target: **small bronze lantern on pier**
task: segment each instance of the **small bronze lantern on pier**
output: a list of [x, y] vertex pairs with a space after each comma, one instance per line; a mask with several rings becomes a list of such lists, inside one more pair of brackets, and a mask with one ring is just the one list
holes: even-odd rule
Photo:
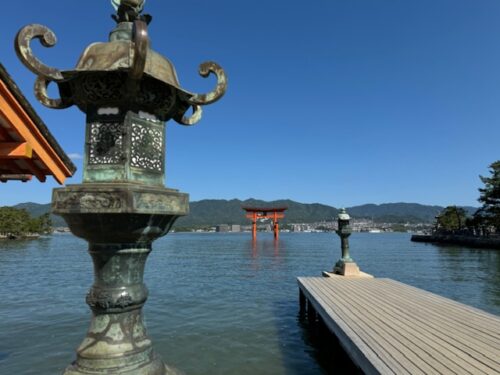
[[350, 256], [349, 251], [349, 237], [352, 232], [350, 225], [350, 217], [344, 208], [342, 208], [339, 213], [338, 218], [338, 229], [336, 232], [339, 236], [341, 240], [342, 258], [336, 262], [333, 272], [336, 274], [347, 276], [358, 276], [360, 272], [356, 264]]
[[[195, 94], [181, 88], [174, 67], [170, 61], [151, 49], [147, 29], [152, 16], [142, 14], [145, 0], [111, 0], [117, 14], [113, 16], [118, 25], [111, 31], [108, 42], [92, 44], [84, 51], [74, 70], [61, 71], [45, 65], [33, 55], [30, 46], [31, 39], [38, 38], [44, 46], [51, 47], [57, 42], [53, 31], [42, 25], [29, 25], [20, 30], [16, 38], [16, 51], [22, 62], [37, 75], [35, 93], [38, 100], [49, 108], [61, 109], [75, 105], [86, 114], [86, 132], [83, 183], [53, 190], [52, 211], [64, 218], [73, 234], [88, 241], [95, 271], [95, 280], [85, 300], [92, 310], [92, 320], [86, 337], [77, 351], [77, 360], [65, 370], [65, 374], [168, 374], [172, 372], [155, 353], [143, 322], [142, 308], [149, 292], [142, 280], [146, 259], [152, 249], [152, 242], [162, 236], [166, 235], [177, 218], [188, 213], [189, 205], [188, 195], [165, 187], [165, 122], [172, 119], [183, 125], [192, 125], [199, 121], [202, 113], [201, 106], [216, 102], [226, 91], [226, 78], [223, 69], [214, 62], [201, 63], [200, 74], [205, 77], [212, 73], [217, 77], [217, 86], [211, 93]], [[52, 81], [57, 84], [61, 98], [48, 98], [47, 87]], [[194, 109], [191, 116], [185, 115], [189, 108]]]

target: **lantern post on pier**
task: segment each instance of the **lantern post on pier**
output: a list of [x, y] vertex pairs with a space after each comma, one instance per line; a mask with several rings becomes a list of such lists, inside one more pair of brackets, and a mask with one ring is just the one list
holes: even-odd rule
[[341, 252], [342, 256], [335, 264], [333, 272], [344, 276], [358, 276], [360, 272], [358, 267], [351, 257], [349, 250], [349, 236], [353, 233], [350, 224], [350, 217], [344, 208], [342, 208], [339, 213], [338, 218], [338, 228], [337, 233], [341, 240]]

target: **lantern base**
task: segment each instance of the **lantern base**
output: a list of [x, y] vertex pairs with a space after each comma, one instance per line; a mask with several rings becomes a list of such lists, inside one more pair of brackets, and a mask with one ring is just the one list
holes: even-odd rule
[[359, 271], [359, 274], [354, 276], [346, 276], [329, 271], [322, 271], [322, 275], [323, 277], [340, 278], [356, 279], [367, 278], [374, 278], [374, 276], [370, 274], [364, 273], [366, 272]]
[[72, 365], [67, 368], [63, 374], [64, 375], [105, 375], [109, 374], [132, 375], [183, 375], [183, 373], [171, 367], [166, 365], [159, 360], [157, 362], [143, 367], [137, 368], [133, 368], [126, 370], [122, 369], [118, 370], [91, 370], [79, 368], [76, 366]]
[[360, 272], [359, 268], [356, 264], [355, 262], [338, 262], [341, 264], [336, 265], [334, 269], [334, 273], [337, 274], [344, 276], [359, 276]]

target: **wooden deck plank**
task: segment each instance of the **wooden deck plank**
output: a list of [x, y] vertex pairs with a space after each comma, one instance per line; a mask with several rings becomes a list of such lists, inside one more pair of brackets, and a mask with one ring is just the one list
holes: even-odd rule
[[458, 307], [456, 306], [452, 308], [447, 306], [439, 310], [417, 300], [412, 295], [408, 295], [401, 291], [401, 288], [396, 288], [392, 289], [385, 289], [392, 294], [384, 294], [388, 301], [391, 302], [391, 296], [393, 303], [397, 303], [397, 299], [403, 296], [408, 298], [407, 303], [397, 306], [409, 314], [415, 314], [415, 310], [418, 309], [418, 314], [422, 319], [426, 319], [431, 324], [436, 323], [438, 329], [444, 329], [453, 330], [457, 336], [462, 337], [469, 343], [473, 340], [475, 346], [484, 348], [486, 350], [491, 347], [500, 346], [500, 338], [498, 334], [495, 334], [493, 323], [488, 319], [488, 330], [483, 329], [483, 327], [475, 325], [471, 326], [470, 319], [465, 315], [457, 316], [453, 313]]
[[[400, 291], [402, 286], [404, 286], [403, 290], [407, 293], [411, 295], [420, 302], [430, 302], [429, 304], [423, 303], [420, 307], [440, 312], [441, 311], [435, 309], [435, 302], [439, 304], [439, 306], [448, 308], [450, 313], [445, 316], [447, 317], [462, 322], [465, 326], [481, 330], [488, 335], [492, 335], [492, 332], [483, 328], [488, 327], [492, 328], [496, 325], [491, 320], [492, 315], [463, 304], [435, 295], [429, 292], [425, 291], [388, 279], [383, 279], [387, 285], [388, 290]], [[500, 335], [496, 334], [495, 338], [500, 344]], [[467, 317], [467, 321], [463, 320]]]
[[[359, 325], [364, 327], [365, 333], [370, 335], [375, 341], [375, 347], [383, 348], [393, 359], [391, 366], [397, 366], [401, 368], [407, 368], [411, 374], [422, 373], [422, 374], [450, 372], [449, 369], [443, 366], [439, 363], [431, 363], [426, 352], [416, 351], [411, 342], [405, 337], [394, 330], [394, 328], [377, 319], [371, 313], [365, 314], [354, 301], [350, 300], [350, 303], [334, 303], [339, 300], [345, 301], [344, 296], [337, 295], [335, 299], [328, 295], [328, 291], [323, 295], [329, 303], [334, 305], [336, 309], [343, 309], [347, 320], [353, 320]], [[349, 296], [345, 299], [349, 300]], [[400, 371], [395, 372], [400, 373]]]
[[[304, 280], [305, 285], [301, 290], [305, 296], [313, 305], [318, 314], [320, 314], [328, 328], [336, 335], [340, 343], [355, 363], [367, 374], [396, 374], [387, 363], [384, 353], [380, 351], [377, 353], [372, 349], [369, 342], [362, 338], [358, 335], [362, 333], [357, 326], [353, 327], [345, 322], [338, 314], [338, 312], [333, 310], [328, 304], [321, 299], [321, 297], [317, 298], [310, 293], [313, 293], [313, 288], [309, 285], [307, 280]], [[402, 373], [409, 373], [407, 370]]]
[[[427, 314], [435, 319], [440, 318], [443, 322], [449, 322], [455, 330], [457, 322], [461, 323], [458, 329], [465, 329], [464, 333], [477, 335], [482, 332], [483, 334], [481, 337], [489, 341], [490, 344], [500, 344], [500, 338], [498, 334], [494, 332], [495, 325], [498, 325], [497, 321], [492, 320], [492, 315], [487, 316], [488, 319], [482, 317], [483, 325], [471, 325], [472, 318], [467, 315], [456, 316], [455, 312], [465, 305], [459, 304], [453, 301], [454, 305], [446, 307], [446, 314], [443, 314], [443, 307], [439, 308], [435, 303], [424, 302], [418, 299], [418, 295], [413, 292], [409, 294], [406, 289], [399, 286], [394, 287], [390, 284], [385, 284], [385, 279], [379, 279], [372, 284], [365, 284], [364, 287], [373, 291], [381, 294], [381, 298], [390, 299], [391, 295], [397, 301], [404, 296], [406, 303], [399, 306], [406, 309], [411, 313], [416, 308], [423, 314]], [[383, 287], [375, 284], [384, 282]], [[486, 324], [490, 330], [483, 329]]]
[[[391, 360], [387, 363], [399, 374], [403, 371], [408, 371], [412, 374], [423, 373], [421, 374], [437, 373], [436, 369], [424, 362], [412, 351], [407, 348], [407, 342], [401, 342], [401, 337], [394, 332], [388, 332], [386, 327], [380, 325], [373, 321], [369, 318], [361, 316], [363, 309], [353, 309], [353, 304], [344, 304], [329, 300], [329, 291], [322, 291], [316, 294], [316, 296], [321, 295], [326, 303], [332, 306], [337, 313], [341, 312], [344, 319], [352, 324], [364, 328], [359, 333], [364, 340], [367, 336], [371, 339], [372, 345], [379, 354], [383, 354]], [[321, 288], [313, 284], [312, 287], [319, 291]]]
[[[435, 311], [421, 306], [424, 304], [402, 294], [402, 298], [407, 298], [407, 303], [401, 307], [396, 300], [391, 301], [388, 297], [388, 303], [398, 304], [398, 308], [405, 314], [412, 316], [436, 330], [436, 334], [448, 335], [449, 332], [453, 332], [453, 340], [459, 339], [462, 344], [472, 349], [476, 349], [480, 351], [488, 351], [492, 348], [500, 346], [500, 342], [486, 332], [479, 329], [467, 326], [467, 317], [465, 316], [458, 318], [452, 316], [450, 309], [443, 309], [440, 311]], [[397, 297], [397, 291], [395, 291], [393, 298]], [[489, 327], [490, 333], [495, 327]]]
[[[455, 367], [455, 371], [452, 372], [456, 372], [465, 373], [465, 371], [460, 370], [456, 368]], [[470, 372], [474, 372], [474, 373], [478, 371], [472, 371]], [[443, 372], [443, 370], [439, 371], [442, 372]], [[483, 369], [484, 371], [484, 368]]]
[[[464, 345], [460, 342], [456, 342], [457, 336], [447, 334], [447, 332], [440, 332], [438, 326], [433, 325], [431, 320], [423, 320], [419, 318], [418, 314], [409, 314], [404, 310], [399, 309], [400, 304], [394, 304], [384, 299], [384, 303], [379, 303], [377, 296], [368, 288], [352, 290], [352, 286], [348, 286], [345, 291], [359, 294], [367, 304], [374, 308], [373, 313], [377, 313], [403, 333], [407, 334], [418, 345], [425, 351], [434, 356], [440, 361], [449, 361], [450, 368], [459, 373], [478, 373], [489, 374], [497, 364], [491, 360], [480, 351], [470, 345]], [[464, 337], [459, 338], [467, 343]], [[490, 353], [490, 358], [495, 354]], [[476, 355], [470, 355], [472, 351]], [[485, 350], [484, 346], [481, 350]]]
[[[494, 356], [499, 353], [494, 351], [494, 346], [489, 346], [484, 344], [480, 341], [476, 340], [474, 336], [461, 334], [457, 329], [453, 327], [443, 328], [432, 319], [428, 317], [421, 318], [421, 312], [415, 309], [409, 311], [401, 308], [399, 303], [386, 300], [380, 309], [391, 309], [388, 314], [396, 312], [398, 315], [394, 317], [403, 321], [406, 325], [416, 326], [422, 334], [433, 341], [444, 341], [449, 347], [452, 352], [467, 353], [469, 357], [475, 357], [480, 361], [484, 360], [484, 363], [490, 366], [497, 366], [498, 362], [491, 361], [490, 358], [495, 358]], [[365, 293], [365, 298], [371, 298], [366, 293], [372, 292], [367, 288], [359, 293]], [[484, 354], [489, 352], [489, 357]], [[463, 359], [467, 360], [468, 356]], [[453, 331], [453, 335], [449, 334]]]
[[[329, 306], [333, 306], [335, 310], [329, 310], [336, 312], [337, 316], [345, 322], [348, 322], [364, 342], [365, 342], [372, 348], [376, 348], [380, 346], [380, 335], [373, 331], [373, 328], [367, 323], [360, 320], [352, 320], [352, 312], [342, 306], [330, 303], [332, 302], [327, 299], [327, 293], [318, 293], [313, 296]], [[407, 365], [402, 367], [399, 358], [402, 354], [399, 352], [397, 344], [391, 341], [389, 337], [382, 337], [383, 350], [376, 350], [379, 357], [397, 374], [402, 374], [406, 373], [411, 374], [426, 374], [423, 370], [414, 365], [411, 358], [406, 358]], [[311, 284], [312, 288], [316, 288], [316, 286]]]
[[[403, 287], [404, 292], [409, 295], [411, 295], [420, 302], [428, 302], [422, 306], [425, 308], [431, 308], [435, 309], [436, 307], [447, 308], [452, 314], [448, 316], [462, 322], [464, 317], [469, 318], [465, 325], [475, 328], [482, 328], [485, 326], [495, 326], [491, 319], [493, 316], [483, 311], [478, 310], [471, 307], [449, 299], [444, 298], [426, 291], [421, 290], [392, 280], [385, 279], [384, 282], [389, 289], [399, 291]], [[473, 325], [477, 323], [477, 327]]]
[[324, 278], [298, 278], [300, 289], [341, 343], [353, 360], [366, 373], [412, 373], [500, 374], [500, 318], [482, 311], [413, 287], [388, 279], [362, 279]]
[[[334, 303], [333, 299], [340, 299], [344, 302], [346, 307], [351, 306], [352, 318], [355, 317], [368, 323], [371, 329], [377, 330], [380, 338], [389, 337], [391, 341], [396, 343], [401, 354], [398, 359], [402, 365], [407, 364], [408, 359], [425, 373], [439, 373], [472, 374], [474, 373], [467, 364], [451, 361], [444, 355], [427, 344], [422, 340], [418, 331], [406, 328], [402, 325], [394, 324], [395, 320], [388, 320], [385, 314], [382, 314], [380, 310], [381, 304], [377, 301], [373, 304], [364, 298], [361, 300], [354, 294], [348, 293], [350, 292], [342, 287], [342, 290], [335, 290], [336, 296], [330, 293], [330, 300]], [[487, 370], [477, 373], [487, 374]], [[370, 309], [365, 309], [368, 305]]]
[[[477, 341], [476, 345], [480, 345], [484, 343], [483, 347], [486, 348], [500, 344], [492, 336], [486, 335], [482, 335], [477, 330], [473, 329], [465, 328], [461, 325], [456, 324], [456, 319], [452, 320], [449, 320], [445, 317], [451, 314], [451, 310], [446, 308], [446, 316], [443, 317], [443, 310], [441, 310], [440, 314], [434, 311], [430, 313], [426, 310], [425, 306], [419, 305], [418, 303], [408, 299], [404, 305], [399, 304], [399, 300], [403, 297], [408, 297], [399, 288], [399, 293], [397, 289], [392, 296], [385, 293], [381, 297], [385, 300], [387, 304], [394, 304], [399, 309], [410, 316], [414, 316], [421, 319], [424, 323], [428, 324], [439, 323], [436, 327], [440, 328], [454, 330], [457, 335], [462, 335], [469, 343], [471, 339]], [[372, 288], [366, 287], [362, 292], [370, 291], [370, 293], [375, 293]]]
[[[464, 352], [470, 354], [475, 351], [475, 356], [480, 360], [483, 356], [485, 351], [490, 351], [489, 358], [495, 358], [498, 354], [498, 350], [493, 349], [499, 346], [491, 346], [479, 345], [482, 343], [472, 343], [475, 345], [471, 345], [470, 342], [473, 342], [475, 338], [474, 336], [463, 336], [462, 339], [466, 347], [462, 348]], [[453, 332], [453, 336], [450, 336], [453, 341], [449, 341], [453, 347], [456, 339], [461, 337], [456, 336], [456, 330], [452, 327], [448, 332]], [[418, 310], [413, 309], [413, 311], [405, 311], [403, 317], [405, 317], [413, 313]], [[498, 365], [498, 361], [492, 362], [487, 364], [494, 367]], [[421, 327], [426, 327], [431, 322], [432, 324], [432, 320], [423, 321], [426, 325]], [[360, 290], [366, 291], [371, 289], [366, 285]], [[448, 336], [441, 335], [441, 337], [447, 338]], [[401, 305], [398, 300], [398, 306], [402, 306]], [[430, 332], [435, 333], [432, 331], [428, 331]], [[421, 313], [419, 312], [417, 316]], [[488, 360], [488, 358], [485, 359]]]
[[[369, 286], [367, 285], [366, 284], [364, 289], [363, 287], [363, 290], [367, 289], [366, 286]], [[470, 336], [469, 339], [470, 340], [471, 340]], [[498, 352], [495, 353], [498, 354]], [[347, 284], [346, 283], [346, 285], [347, 285]], [[467, 351], [468, 351], [468, 350], [467, 349]]]

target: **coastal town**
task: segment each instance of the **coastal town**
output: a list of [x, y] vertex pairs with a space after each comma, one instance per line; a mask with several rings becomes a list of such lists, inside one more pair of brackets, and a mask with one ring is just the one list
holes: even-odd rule
[[[427, 232], [433, 229], [433, 224], [427, 223], [382, 223], [367, 219], [357, 219], [353, 218], [351, 222], [352, 231], [364, 233], [384, 233], [397, 232], [420, 233]], [[338, 230], [338, 224], [336, 220], [325, 221], [310, 223], [293, 223], [282, 225], [281, 232], [287, 233], [290, 232], [313, 233], [324, 232], [332, 232]], [[229, 224], [222, 224], [206, 228], [191, 229], [192, 232], [213, 232], [228, 233], [251, 232], [252, 228], [251, 225]], [[260, 232], [273, 232], [272, 222], [264, 222], [257, 224], [257, 230]]]

